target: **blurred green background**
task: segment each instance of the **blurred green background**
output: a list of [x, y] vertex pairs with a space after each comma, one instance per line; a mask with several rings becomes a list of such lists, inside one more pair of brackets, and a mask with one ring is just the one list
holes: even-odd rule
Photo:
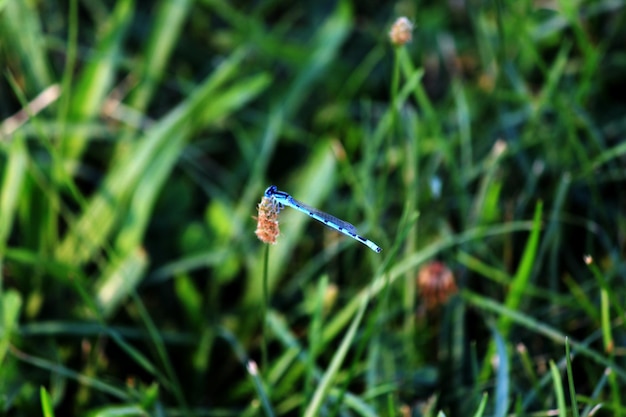
[[[12, 416], [263, 416], [282, 415], [331, 416], [615, 416], [626, 415], [625, 309], [626, 177], [626, 13], [624, 0], [309, 2], [190, 0], [0, 0], [0, 414]], [[269, 184], [348, 222], [384, 249], [380, 255], [289, 208], [281, 212], [279, 242], [269, 247], [254, 236], [256, 207]], [[393, 23], [401, 15], [413, 21], [412, 42], [394, 47], [388, 36]]]

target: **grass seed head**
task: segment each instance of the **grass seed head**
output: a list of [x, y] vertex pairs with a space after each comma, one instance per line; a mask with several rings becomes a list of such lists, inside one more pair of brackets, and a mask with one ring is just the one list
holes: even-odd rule
[[278, 214], [280, 209], [275, 201], [271, 198], [263, 197], [257, 208], [258, 209], [257, 226], [255, 233], [258, 238], [263, 242], [269, 244], [275, 244], [280, 233], [279, 229]]
[[413, 25], [408, 18], [404, 17], [400, 17], [395, 21], [390, 30], [389, 35], [391, 41], [393, 45], [397, 46], [401, 46], [411, 41], [412, 39], [412, 35]]
[[418, 286], [428, 309], [433, 308], [443, 304], [454, 294], [458, 291], [453, 273], [444, 263], [437, 261], [433, 261], [421, 267], [418, 274]]

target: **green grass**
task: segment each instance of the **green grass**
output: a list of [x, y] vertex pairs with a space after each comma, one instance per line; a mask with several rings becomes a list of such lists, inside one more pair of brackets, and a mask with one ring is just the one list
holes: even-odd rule
[[[626, 416], [625, 304], [626, 159], [623, 87], [626, 2], [618, 0], [534, 2], [406, 2], [378, 4], [346, 1], [320, 3], [114, 0], [48, 2], [0, 1], [0, 390], [0, 414], [16, 416], [286, 416]], [[308, 204], [347, 220], [384, 249], [380, 255], [291, 209], [281, 211], [278, 243], [268, 247], [254, 236], [256, 206], [270, 183]], [[436, 308], [427, 308], [427, 295], [416, 279], [436, 259], [453, 272], [458, 292]], [[402, 14], [414, 21], [413, 42], [394, 48], [387, 37], [391, 24]]]

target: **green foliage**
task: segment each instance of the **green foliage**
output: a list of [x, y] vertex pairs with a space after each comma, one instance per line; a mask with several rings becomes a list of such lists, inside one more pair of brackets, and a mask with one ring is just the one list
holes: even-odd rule
[[[0, 413], [9, 415], [172, 416], [228, 415], [385, 416], [625, 415], [626, 365], [624, 361], [626, 194], [623, 85], [626, 2], [621, 0], [533, 2], [317, 2], [228, 2], [221, 0], [120, 0], [48, 2], [0, 0], [0, 319]], [[347, 220], [384, 249], [380, 254], [325, 228], [295, 210], [282, 210], [277, 244], [268, 247], [254, 236], [256, 206], [271, 183], [306, 203]], [[392, 47], [389, 27], [401, 14], [411, 18], [413, 42]]]
[[44, 387], [41, 387], [40, 392], [40, 396], [42, 408], [42, 414], [46, 417], [54, 417], [54, 415], [52, 403], [49, 395]]

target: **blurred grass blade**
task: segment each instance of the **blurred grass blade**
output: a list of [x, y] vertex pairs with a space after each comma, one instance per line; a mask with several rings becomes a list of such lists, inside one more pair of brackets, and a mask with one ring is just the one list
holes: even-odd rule
[[[228, 343], [235, 354], [240, 363], [245, 367], [248, 374], [252, 379], [253, 381], [254, 388], [261, 401], [267, 416], [273, 417], [275, 414], [271, 406], [270, 400], [265, 389], [263, 381], [259, 375], [258, 368], [255, 362], [249, 359], [247, 353], [238, 341], [236, 337], [228, 330], [219, 326], [218, 331], [219, 335]], [[247, 412], [239, 413], [237, 414], [244, 416], [258, 416], [258, 401], [253, 401], [248, 407]]]
[[508, 286], [512, 280], [510, 276], [506, 272], [499, 268], [482, 261], [482, 260], [463, 251], [459, 251], [456, 260], [470, 270], [474, 272], [482, 277], [504, 286]]
[[[542, 335], [555, 342], [564, 345], [566, 336], [562, 332], [539, 321], [530, 316], [508, 308], [490, 299], [468, 291], [464, 289], [463, 294], [464, 299], [469, 303], [479, 308], [508, 318], [508, 320]], [[597, 363], [609, 368], [622, 379], [626, 383], [626, 370], [617, 364], [611, 359], [582, 343], [577, 341], [571, 340], [571, 344], [578, 355], [585, 356], [591, 359]]]
[[276, 415], [273, 410], [270, 399], [270, 394], [265, 387], [262, 380], [259, 375], [258, 368], [255, 362], [251, 360], [248, 360], [246, 367], [248, 373], [251, 377], [256, 391], [261, 401], [261, 403], [265, 412], [266, 416], [270, 417], [274, 417]]
[[613, 160], [621, 157], [626, 154], [626, 142], [622, 142], [611, 148], [604, 151], [594, 159], [590, 165], [588, 170], [584, 175], [592, 175], [592, 172], [597, 170], [603, 165]]
[[[301, 362], [303, 371], [307, 371], [305, 367], [308, 363], [309, 359], [307, 350], [301, 344], [291, 328], [289, 328], [289, 324], [284, 321], [284, 317], [277, 315], [274, 311], [269, 311], [267, 318], [267, 324], [277, 341], [287, 349], [281, 358], [275, 364], [268, 374], [268, 382], [271, 383], [283, 382], [285, 373], [290, 372], [297, 366], [297, 361]], [[318, 381], [321, 377], [320, 370], [316, 367], [311, 370], [314, 372], [314, 379]], [[293, 387], [289, 382], [289, 391]]]
[[401, 108], [408, 99], [411, 93], [412, 93], [419, 88], [424, 72], [422, 69], [418, 69], [408, 74], [407, 73], [405, 83], [395, 99], [396, 105], [394, 106], [389, 106], [379, 122], [373, 135], [372, 142], [380, 146], [393, 129], [394, 127], [394, 119], [396, 111], [396, 107]]
[[564, 390], [562, 381], [559, 370], [554, 362], [555, 361], [550, 360], [550, 369], [553, 381], [554, 387], [554, 391], [557, 402], [559, 414], [557, 414], [561, 417], [567, 417], [568, 413], [566, 408]]
[[42, 413], [44, 417], [54, 417], [54, 409], [51, 400], [50, 396], [44, 386], [40, 386], [40, 399], [41, 403]]
[[143, 112], [153, 96], [158, 82], [163, 78], [165, 68], [178, 39], [194, 0], [162, 0], [155, 6], [156, 14], [149, 39], [138, 72], [140, 81], [129, 97], [128, 103], [135, 109]]
[[[418, 83], [413, 92], [414, 97], [420, 108], [423, 109], [424, 115], [424, 121], [428, 132], [437, 136], [439, 136], [442, 129], [440, 118], [436, 111], [426, 90], [422, 83]], [[406, 48], [399, 48], [397, 51], [399, 58], [403, 75], [407, 78], [410, 78], [416, 71], [423, 72], [425, 71], [420, 68], [416, 70], [414, 65]]]
[[140, 417], [144, 417], [149, 415], [146, 410], [139, 406], [135, 405], [109, 405], [89, 412], [85, 417], [131, 417], [135, 416]]
[[[500, 140], [495, 142], [489, 155], [485, 158], [483, 167], [484, 173], [481, 178], [479, 188], [471, 207], [470, 219], [468, 221], [468, 225], [475, 226], [475, 225], [492, 223], [498, 219], [500, 215], [500, 209], [499, 204], [503, 183], [501, 179], [501, 163], [506, 154], [506, 143]], [[470, 172], [470, 170], [466, 170], [462, 172]], [[469, 182], [464, 184], [467, 186]]]
[[[24, 86], [26, 95], [31, 96], [43, 90], [52, 83], [52, 76], [47, 56], [46, 43], [41, 41], [45, 38], [42, 30], [35, 2], [23, 1], [7, 1], [0, 15], [0, 36], [3, 41], [0, 47], [13, 49], [9, 53], [16, 53], [19, 57], [21, 66], [19, 72], [25, 76]], [[2, 45], [5, 40], [10, 42]], [[3, 63], [3, 71], [5, 70]]]
[[118, 260], [114, 260], [109, 264], [100, 281], [96, 283], [96, 296], [98, 304], [102, 313], [103, 317], [108, 318], [116, 311], [119, 306], [138, 285], [143, 277], [148, 263], [146, 252], [141, 248], [137, 248], [133, 251], [129, 252], [129, 256], [124, 259]]
[[22, 135], [18, 133], [14, 136], [13, 141], [8, 144], [0, 144], [5, 152], [8, 156], [8, 160], [3, 173], [2, 184], [0, 190], [0, 262], [4, 256], [5, 250], [14, 220], [16, 210], [23, 186], [24, 177], [27, 166], [28, 157], [24, 142]]
[[311, 401], [305, 411], [304, 417], [314, 417], [320, 415], [320, 411], [324, 402], [326, 401], [328, 393], [334, 381], [338, 375], [341, 366], [348, 352], [349, 348], [354, 341], [359, 325], [368, 305], [369, 297], [362, 297], [360, 300], [360, 306], [354, 318], [339, 347], [334, 355], [319, 384], [315, 392]]
[[[474, 159], [472, 149], [472, 145], [475, 141], [472, 140], [472, 130], [471, 117], [468, 99], [464, 86], [461, 81], [458, 79], [453, 81], [452, 85], [452, 89], [455, 102], [456, 114], [456, 122], [458, 125], [460, 140], [460, 168], [462, 172], [470, 172], [473, 168], [473, 163]], [[492, 175], [487, 175], [484, 181], [489, 183], [493, 181]], [[484, 189], [482, 193], [485, 193], [487, 186], [483, 184]]]
[[372, 297], [377, 294], [387, 285], [392, 285], [398, 279], [405, 276], [406, 272], [413, 269], [420, 264], [448, 248], [463, 244], [474, 240], [531, 229], [532, 225], [528, 222], [509, 222], [509, 223], [487, 227], [479, 227], [468, 230], [459, 235], [451, 236], [431, 244], [425, 247], [421, 250], [407, 257], [396, 263], [386, 275], [377, 275], [371, 286], [361, 291], [358, 297], [353, 297], [351, 301], [340, 310], [336, 312], [324, 329], [324, 341], [332, 340], [346, 325], [357, 310], [362, 297], [366, 297], [369, 291], [371, 291]]
[[[507, 297], [505, 301], [506, 308], [513, 310], [518, 309], [522, 302], [523, 298], [531, 279], [536, 255], [538, 250], [540, 233], [542, 229], [542, 202], [538, 202], [536, 206], [531, 233], [527, 241], [521, 260], [514, 277]], [[498, 328], [504, 338], [508, 337], [513, 322], [508, 316], [504, 315], [499, 317], [498, 322]], [[484, 382], [487, 378], [491, 371], [491, 367], [490, 360], [485, 360], [479, 379]], [[491, 341], [486, 357], [489, 358], [493, 356], [496, 350], [496, 346]]]
[[183, 415], [187, 416], [191, 415], [188, 407], [186, 398], [182, 390], [182, 386], [178, 377], [178, 374], [174, 368], [160, 332], [154, 322], [144, 304], [135, 292], [130, 293], [133, 300], [135, 307], [147, 330], [154, 349], [155, 349], [168, 378], [167, 383], [182, 410]]
[[590, 396], [590, 401], [585, 407], [580, 414], [584, 417], [594, 417], [598, 415], [597, 411], [605, 406], [604, 394], [607, 389], [609, 373], [607, 369], [600, 377], [597, 381], [594, 381], [593, 390]]
[[540, 117], [540, 114], [546, 110], [544, 107], [548, 106], [552, 106], [551, 100], [552, 101], [563, 77], [568, 61], [567, 59], [572, 45], [568, 42], [564, 42], [561, 47], [553, 65], [547, 75], [547, 81], [539, 95], [534, 107], [534, 117]]
[[[611, 329], [610, 309], [608, 303], [610, 303], [622, 320], [626, 319], [626, 311], [622, 301], [619, 297], [619, 293], [614, 291], [610, 281], [606, 279], [603, 273], [599, 268], [596, 261], [592, 257], [588, 257], [585, 262], [588, 268], [592, 272], [597, 284], [601, 289], [601, 307], [598, 318], [598, 312], [591, 316], [600, 321], [603, 334], [603, 339], [606, 351], [611, 353], [615, 347]], [[597, 305], [594, 304], [594, 309], [597, 309]]]
[[100, 392], [122, 401], [130, 401], [132, 394], [128, 392], [126, 387], [121, 387], [94, 377], [82, 374], [62, 365], [45, 359], [27, 354], [16, 349], [11, 349], [11, 355], [20, 360], [33, 366], [59, 375], [73, 380], [80, 384], [94, 389]]
[[11, 140], [11, 136], [22, 126], [35, 118], [35, 116], [44, 110], [58, 99], [62, 91], [57, 83], [49, 86], [36, 96], [26, 103], [26, 98], [21, 90], [19, 85], [11, 73], [8, 77], [14, 92], [18, 97], [22, 104], [22, 108], [12, 116], [4, 120], [0, 125], [0, 140]]
[[[105, 98], [113, 84], [122, 53], [122, 45], [133, 16], [133, 10], [135, 6], [135, 0], [118, 0], [114, 9], [105, 26], [106, 30], [95, 49], [72, 92], [73, 97], [69, 109], [68, 120], [73, 123], [82, 124], [92, 119], [100, 113]], [[73, 163], [79, 159], [89, 140], [89, 130], [86, 128], [78, 130], [61, 139], [61, 154], [66, 161]]]
[[323, 317], [324, 301], [325, 303], [328, 287], [328, 276], [324, 275], [319, 281], [314, 304], [313, 311], [311, 315], [310, 328], [308, 336], [308, 344], [309, 348], [307, 358], [305, 375], [304, 396], [305, 400], [310, 399], [316, 376], [316, 366], [317, 356], [322, 353], [318, 343], [322, 340]]
[[[172, 132], [168, 132], [158, 139], [146, 139], [162, 142], [162, 148], [154, 151], [153, 159], [146, 168], [131, 199], [128, 213], [125, 218], [123, 230], [116, 240], [115, 246], [116, 250], [126, 250], [140, 244], [141, 240], [151, 218], [151, 213], [159, 193], [169, 176], [171, 170], [181, 154], [191, 133], [190, 126], [182, 124], [172, 128]], [[207, 82], [207, 92], [205, 97], [212, 95], [211, 99], [204, 104], [200, 98], [197, 103], [198, 107], [197, 111], [203, 113], [195, 120], [196, 124], [203, 120], [208, 123], [227, 116], [229, 112], [241, 107], [261, 93], [268, 85], [270, 80], [266, 75], [262, 74], [238, 81], [233, 87], [220, 93], [212, 93], [212, 89], [217, 89], [221, 84], [225, 83], [236, 74], [244, 57], [243, 50], [232, 56], [230, 61], [224, 62]]]
[[[127, 205], [139, 182], [151, 166], [161, 170], [159, 177], [163, 179], [171, 169], [178, 153], [173, 156], [169, 152], [180, 151], [191, 133], [220, 117], [224, 117], [260, 93], [269, 84], [269, 78], [263, 74], [243, 80], [224, 92], [215, 92], [221, 82], [227, 80], [222, 71], [218, 70], [208, 78], [194, 91], [193, 95], [174, 109], [148, 132], [135, 150], [113, 166], [99, 191], [91, 200], [81, 215], [71, 228], [58, 249], [57, 254], [60, 260], [79, 264], [88, 260], [94, 252], [106, 244], [106, 239], [115, 224], [126, 212], [121, 209]], [[243, 59], [244, 54], [240, 51], [233, 54], [230, 60], [222, 64], [227, 68], [231, 68]], [[151, 197], [163, 186], [160, 180], [147, 185], [148, 189], [142, 191]], [[138, 228], [142, 230], [148, 222], [146, 218], [138, 219], [132, 218]], [[146, 204], [153, 203], [153, 197]]]
[[547, 284], [550, 289], [554, 290], [559, 286], [558, 277], [556, 270], [556, 264], [559, 257], [558, 254], [563, 246], [561, 230], [563, 226], [560, 220], [561, 215], [564, 211], [564, 205], [571, 186], [571, 177], [569, 173], [564, 173], [561, 177], [558, 188], [551, 202], [550, 220], [543, 234], [541, 244], [535, 261], [537, 265], [544, 265], [543, 259], [549, 250], [550, 252], [550, 261], [549, 266], [551, 270], [549, 275], [551, 279]]
[[510, 393], [510, 366], [509, 364], [510, 360], [505, 341], [499, 331], [495, 327], [492, 330], [494, 345], [495, 343], [498, 360], [495, 383], [495, 404], [494, 417], [505, 417], [507, 414]]
[[479, 406], [473, 417], [483, 417], [486, 407], [488, 400], [488, 395], [487, 393], [483, 393]]
[[2, 365], [8, 349], [11, 343], [11, 338], [14, 331], [18, 328], [18, 324], [22, 303], [22, 296], [17, 291], [11, 290], [0, 291], [0, 345], [0, 367], [5, 366]]
[[[377, 412], [377, 410], [368, 403], [369, 398], [363, 398], [363, 396], [350, 393], [340, 392], [336, 392], [339, 390], [331, 390], [331, 392], [333, 399], [338, 398], [342, 398], [342, 404], [337, 404], [346, 410], [345, 414], [338, 414], [340, 415], [352, 415], [364, 417], [380, 417], [381, 413]], [[395, 408], [385, 415], [391, 416], [395, 415]], [[353, 413], [349, 413], [349, 409], [353, 411]], [[330, 414], [330, 416], [335, 416], [336, 414]]]
[[[162, 147], [150, 162], [140, 179], [131, 197], [128, 209], [123, 220], [122, 227], [114, 243], [114, 248], [117, 254], [127, 260], [137, 260], [141, 267], [130, 269], [140, 275], [132, 274], [135, 278], [132, 285], [127, 284], [122, 287], [126, 292], [138, 284], [147, 263], [144, 252], [140, 249], [142, 256], [138, 256], [138, 248], [141, 244], [159, 194], [182, 152], [189, 133], [187, 129], [180, 129], [177, 135], [164, 142]], [[268, 83], [267, 77], [261, 75], [240, 81], [232, 88], [219, 95], [211, 103], [206, 105], [201, 119], [210, 122], [224, 116], [230, 111], [240, 107], [260, 93]], [[98, 280], [100, 286], [108, 288], [120, 288], [118, 282], [119, 273], [110, 274], [106, 273]], [[127, 269], [123, 264], [121, 269]]]
[[299, 76], [291, 86], [284, 98], [282, 104], [286, 117], [292, 115], [308, 97], [307, 91], [311, 86], [314, 80], [318, 80], [325, 74], [333, 60], [335, 60], [340, 51], [340, 47], [347, 36], [349, 32], [352, 16], [352, 8], [350, 2], [346, 0], [341, 0], [332, 14], [321, 24], [320, 29], [316, 33], [312, 43], [313, 47], [309, 55], [309, 61], [301, 63], [303, 70], [299, 72]]
[[[532, 230], [527, 242], [518, 268], [512, 282], [510, 291], [505, 303], [506, 307], [512, 309], [517, 309], [520, 305], [522, 301], [525, 289], [527, 288], [531, 278], [534, 267], [534, 263], [539, 244], [539, 239], [542, 228], [542, 212], [543, 204], [541, 201], [536, 204], [533, 220]], [[506, 338], [510, 327], [509, 321], [505, 318], [501, 318], [498, 327], [503, 333]]]
[[572, 404], [571, 408], [573, 417], [579, 417], [579, 410], [578, 403], [576, 397], [576, 392], [574, 380], [574, 376], [572, 366], [572, 362], [573, 358], [570, 352], [570, 347], [569, 338], [566, 338], [565, 342], [566, 356], [567, 375], [570, 398]]

